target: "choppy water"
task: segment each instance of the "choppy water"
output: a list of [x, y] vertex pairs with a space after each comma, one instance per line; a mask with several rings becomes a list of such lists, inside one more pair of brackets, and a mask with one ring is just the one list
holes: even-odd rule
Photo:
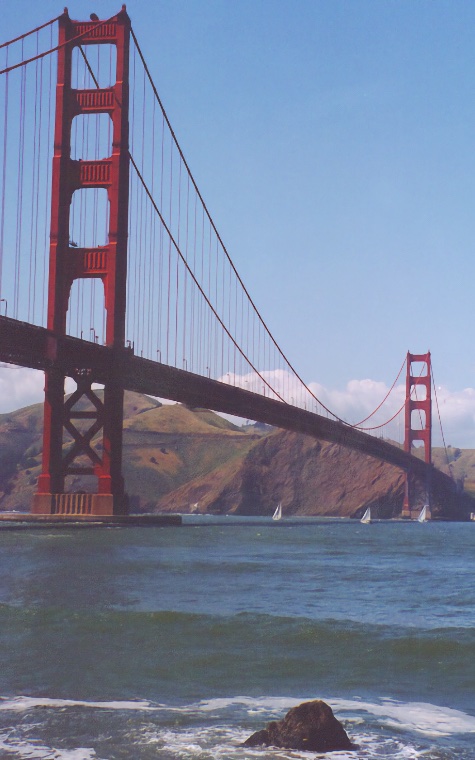
[[366, 527], [352, 521], [281, 521], [197, 518], [182, 528], [113, 528], [0, 531], [0, 757], [73, 760], [160, 759], [221, 760], [313, 758], [316, 754], [240, 747], [247, 736], [304, 699], [322, 698], [330, 704], [359, 749], [350, 753], [330, 753], [328, 758], [475, 760], [475, 524], [377, 523]]

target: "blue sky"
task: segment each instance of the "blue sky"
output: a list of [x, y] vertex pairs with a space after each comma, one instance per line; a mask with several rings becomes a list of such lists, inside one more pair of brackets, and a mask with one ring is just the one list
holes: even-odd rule
[[[475, 237], [475, 51], [473, 44], [475, 6], [472, 2], [365, 0], [163, 0], [155, 3], [132, 0], [126, 4], [136, 34], [184, 152], [236, 267], [282, 348], [307, 382], [320, 384], [330, 394], [348, 394], [349, 382], [370, 380], [381, 386], [390, 386], [408, 349], [416, 353], [431, 350], [436, 381], [467, 416], [453, 431], [454, 444], [475, 446], [475, 411], [470, 390], [475, 388], [475, 355], [471, 339]], [[2, 39], [8, 39], [62, 12], [62, 6], [49, 0], [2, 2]], [[120, 1], [70, 2], [70, 16], [87, 19], [93, 10], [103, 19], [120, 10]]]

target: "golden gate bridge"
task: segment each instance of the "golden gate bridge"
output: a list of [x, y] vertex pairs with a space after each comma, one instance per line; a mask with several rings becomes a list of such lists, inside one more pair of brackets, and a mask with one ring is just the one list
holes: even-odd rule
[[[79, 515], [120, 515], [129, 512], [122, 472], [122, 423], [124, 390], [136, 391], [267, 423], [353, 448], [404, 469], [407, 483], [402, 515], [411, 516], [411, 478], [424, 478], [429, 503], [434, 492], [454, 495], [455, 484], [431, 464], [432, 378], [430, 354], [408, 354], [389, 394], [367, 418], [353, 425], [336, 415], [314, 394], [278, 344], [237, 271], [186, 160], [159, 95], [124, 6], [120, 12], [107, 20], [72, 21], [66, 8], [60, 16], [0, 46], [0, 118], [3, 134], [0, 143], [0, 361], [45, 372], [45, 409], [42, 471], [31, 508], [34, 514]], [[406, 365], [405, 403], [385, 422], [374, 422], [395, 386]], [[404, 415], [404, 447], [392, 443], [383, 431], [399, 415]], [[71, 478], [94, 475], [98, 486], [94, 494], [71, 493]], [[65, 397], [65, 377], [73, 378], [77, 390]], [[422, 444], [424, 458], [412, 455], [414, 442]], [[98, 384], [104, 387], [103, 396], [95, 391]]]

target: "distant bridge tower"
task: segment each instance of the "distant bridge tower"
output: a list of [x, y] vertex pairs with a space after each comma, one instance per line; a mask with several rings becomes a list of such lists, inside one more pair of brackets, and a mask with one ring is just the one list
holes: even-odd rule
[[[70, 20], [66, 8], [59, 20], [59, 40], [51, 211], [48, 311], [48, 328], [58, 336], [64, 335], [71, 288], [74, 280], [94, 277], [102, 281], [106, 308], [105, 344], [118, 351], [124, 346], [126, 289], [129, 176], [128, 127], [129, 86], [128, 82], [130, 21], [123, 5], [121, 13], [106, 22]], [[55, 368], [46, 372], [42, 474], [39, 478], [32, 512], [47, 514], [106, 515], [127, 513], [122, 472], [123, 391], [114, 380], [114, 366], [111, 367], [103, 398], [93, 391], [94, 369], [78, 359], [78, 365], [73, 375], [78, 388], [66, 403], [64, 397], [65, 374]], [[78, 189], [106, 188], [109, 202], [109, 223], [107, 244], [101, 247], [85, 248], [71, 247], [69, 237], [72, 194]], [[74, 46], [116, 45], [116, 83], [106, 89], [72, 89], [72, 55]], [[112, 123], [112, 155], [100, 160], [71, 160], [71, 125], [75, 116], [108, 113]], [[97, 479], [97, 494], [65, 493], [65, 478], [69, 475], [94, 475]], [[102, 429], [102, 449], [99, 455], [92, 445], [92, 440]], [[51, 338], [50, 357], [54, 362], [56, 340]], [[63, 438], [66, 430], [73, 443], [64, 446]], [[79, 403], [82, 398], [87, 400], [87, 410]]]
[[[431, 394], [431, 357], [430, 352], [419, 355], [407, 352], [406, 386], [405, 409], [405, 428], [404, 451], [411, 453], [413, 441], [422, 441], [424, 449], [424, 460], [429, 466], [432, 462], [431, 450], [432, 413]], [[402, 518], [411, 518], [411, 473], [406, 471], [405, 493], [402, 512]], [[422, 363], [422, 372], [417, 376], [413, 374], [412, 363]], [[430, 489], [429, 474], [426, 488], [427, 492], [427, 500], [430, 504]], [[420, 426], [413, 427], [414, 422], [413, 415]]]

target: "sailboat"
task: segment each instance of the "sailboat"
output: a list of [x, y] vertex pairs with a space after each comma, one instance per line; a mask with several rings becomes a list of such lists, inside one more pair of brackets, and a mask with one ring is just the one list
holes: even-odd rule
[[428, 515], [429, 505], [425, 504], [427, 505], [424, 505], [417, 519], [420, 523], [428, 521], [429, 517]]
[[370, 524], [372, 520], [371, 519], [371, 509], [372, 508], [368, 507], [360, 521], [363, 524]]
[[272, 517], [273, 520], [280, 520], [282, 517], [282, 503], [280, 502], [276, 508], [274, 513]]

